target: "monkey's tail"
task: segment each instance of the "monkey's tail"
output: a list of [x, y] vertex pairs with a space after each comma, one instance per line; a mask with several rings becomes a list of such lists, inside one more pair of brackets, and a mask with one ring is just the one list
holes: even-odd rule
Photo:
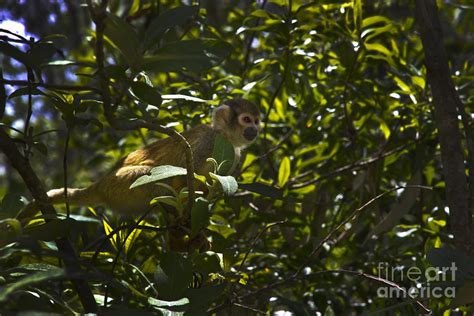
[[[67, 188], [67, 199], [68, 203], [72, 205], [87, 206], [95, 206], [95, 204], [99, 202], [97, 198], [94, 193], [95, 193], [94, 186], [84, 188]], [[48, 197], [51, 204], [55, 204], [66, 203], [64, 191], [64, 187], [59, 189], [53, 189], [47, 192]]]
[[[77, 205], [84, 206], [88, 205], [93, 206], [99, 202], [99, 199], [95, 195], [93, 190], [93, 186], [85, 188], [67, 188], [68, 203], [71, 205]], [[40, 207], [36, 201], [32, 201], [23, 209], [18, 213], [17, 218], [19, 220], [23, 223], [26, 222], [33, 217], [40, 211]], [[48, 202], [52, 204], [58, 204], [65, 203], [64, 188], [54, 189], [47, 192], [48, 198], [49, 198]]]

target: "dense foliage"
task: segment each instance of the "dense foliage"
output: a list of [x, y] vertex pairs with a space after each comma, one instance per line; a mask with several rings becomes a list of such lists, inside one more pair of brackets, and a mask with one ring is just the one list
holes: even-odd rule
[[[83, 311], [80, 294], [70, 280], [86, 279], [101, 310], [126, 310], [131, 313], [186, 313], [192, 315], [210, 313], [249, 314], [287, 311], [300, 315], [394, 311], [401, 314], [418, 314], [428, 308], [438, 313], [472, 302], [472, 282], [464, 280], [474, 273], [471, 259], [447, 246], [453, 245], [439, 147], [421, 41], [418, 36], [412, 1], [219, 1], [137, 0], [133, 1], [109, 0], [106, 15], [100, 15], [100, 5], [58, 1], [47, 3], [8, 1], [3, 17], [22, 22], [31, 38], [13, 34], [0, 23], [0, 58], [4, 87], [0, 93], [3, 125], [46, 188], [86, 186], [101, 176], [128, 152], [166, 135], [143, 129], [125, 131], [114, 128], [104, 114], [111, 105], [116, 118], [131, 120], [139, 119], [182, 131], [203, 122], [208, 123], [212, 109], [226, 99], [245, 97], [259, 105], [264, 117], [260, 140], [244, 151], [239, 174], [234, 175], [240, 187], [234, 195], [225, 194], [233, 179], [216, 176], [214, 185], [222, 184], [225, 189], [197, 199], [193, 206], [190, 236], [203, 229], [213, 247], [205, 252], [180, 253], [167, 251], [166, 228], [176, 219], [160, 211], [146, 217], [122, 218], [105, 209], [70, 207], [70, 217], [35, 218], [22, 228], [13, 218], [31, 197], [28, 188], [6, 158], [2, 157], [0, 257], [1, 310], [69, 313]], [[450, 0], [439, 7], [454, 84], [470, 118], [473, 114], [473, 7]], [[425, 271], [428, 267], [450, 265], [453, 260], [458, 267], [456, 297], [381, 297], [380, 287], [422, 287], [430, 285], [423, 272], [418, 282], [402, 277], [409, 266]], [[81, 270], [64, 268], [63, 255], [54, 241], [66, 236], [79, 258]], [[156, 200], [185, 212], [186, 191]], [[380, 271], [381, 262], [390, 272], [403, 271], [394, 276]], [[103, 34], [105, 57], [97, 56]], [[101, 21], [106, 25], [102, 35], [95, 31]], [[110, 84], [104, 93], [104, 77]]]

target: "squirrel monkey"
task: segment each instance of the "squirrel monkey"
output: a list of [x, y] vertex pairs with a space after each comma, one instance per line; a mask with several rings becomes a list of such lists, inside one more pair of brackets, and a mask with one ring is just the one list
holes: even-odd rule
[[[130, 153], [119, 161], [108, 173], [96, 182], [85, 188], [67, 188], [68, 200], [71, 205], [86, 206], [92, 206], [103, 205], [121, 213], [144, 213], [149, 207], [150, 201], [155, 197], [160, 195], [160, 188], [152, 184], [145, 185], [130, 189], [131, 184], [141, 176], [149, 174], [152, 168], [161, 165], [172, 165], [182, 167], [186, 167], [185, 150], [184, 144], [169, 137], [157, 141]], [[211, 157], [216, 136], [220, 134], [232, 144], [235, 150], [235, 156], [233, 170], [240, 157], [240, 148], [250, 144], [255, 140], [260, 131], [260, 114], [257, 106], [248, 100], [236, 99], [225, 102], [213, 111], [211, 126], [203, 124], [182, 133], [189, 143], [194, 157], [194, 168], [196, 173], [207, 176], [211, 165], [205, 161]], [[47, 191], [51, 204], [65, 203], [64, 188]], [[20, 220], [30, 218], [39, 210], [32, 202], [17, 216]], [[182, 179], [181, 183], [172, 183], [179, 187], [184, 187], [186, 182]]]

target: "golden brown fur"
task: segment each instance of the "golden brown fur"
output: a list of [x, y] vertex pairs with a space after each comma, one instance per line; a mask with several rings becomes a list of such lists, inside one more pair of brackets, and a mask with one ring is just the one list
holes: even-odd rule
[[[68, 188], [68, 200], [71, 205], [80, 205], [89, 206], [104, 205], [116, 211], [124, 213], [139, 213], [147, 210], [151, 199], [164, 193], [161, 187], [151, 184], [129, 189], [130, 185], [141, 176], [149, 174], [152, 168], [161, 165], [186, 166], [185, 151], [185, 145], [176, 140], [171, 138], [165, 138], [132, 152], [122, 159], [104, 176], [99, 180], [86, 188]], [[236, 156], [234, 162], [240, 158], [240, 148], [251, 143], [255, 138], [260, 128], [258, 122], [259, 113], [257, 107], [251, 102], [244, 100], [232, 100], [221, 106], [214, 111], [212, 125], [200, 125], [182, 133], [191, 146], [194, 158], [194, 167], [196, 173], [207, 176], [211, 166], [206, 159], [212, 156], [213, 146], [217, 135], [221, 134], [233, 144]], [[47, 193], [52, 204], [64, 203], [64, 188], [51, 190]], [[185, 179], [173, 179], [173, 186], [178, 190], [186, 185]], [[252, 123], [239, 123], [244, 119], [248, 121], [248, 117], [252, 119]], [[19, 214], [21, 218], [32, 214]]]

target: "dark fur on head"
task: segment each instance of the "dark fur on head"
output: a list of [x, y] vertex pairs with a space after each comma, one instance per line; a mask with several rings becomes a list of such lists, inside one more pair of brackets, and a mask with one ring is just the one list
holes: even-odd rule
[[245, 99], [241, 99], [237, 98], [236, 99], [228, 100], [224, 102], [224, 104], [229, 106], [233, 111], [234, 115], [236, 116], [239, 114], [246, 112], [258, 117], [260, 116], [260, 112], [255, 104]]

